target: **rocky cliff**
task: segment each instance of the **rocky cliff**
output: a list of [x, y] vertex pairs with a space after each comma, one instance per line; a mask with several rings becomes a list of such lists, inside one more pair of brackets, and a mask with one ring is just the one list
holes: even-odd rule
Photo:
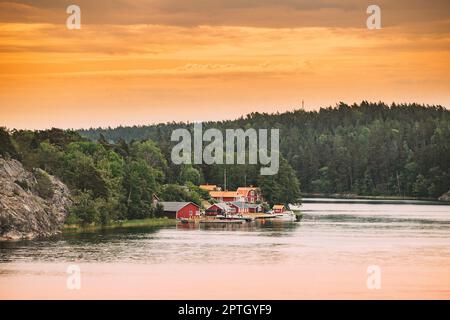
[[56, 178], [37, 168], [32, 172], [25, 170], [20, 162], [16, 160], [6, 160], [0, 157], [0, 240], [9, 240], [28, 239], [40, 236], [48, 236], [56, 234], [60, 231], [62, 225], [67, 214], [68, 207], [71, 205], [70, 194], [67, 186]]

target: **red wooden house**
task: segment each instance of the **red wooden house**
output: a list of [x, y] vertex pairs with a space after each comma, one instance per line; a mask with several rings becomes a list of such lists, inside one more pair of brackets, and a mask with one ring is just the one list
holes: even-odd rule
[[263, 209], [261, 205], [259, 204], [254, 204], [250, 203], [249, 205], [248, 203], [248, 212], [251, 213], [259, 213], [263, 211]]
[[243, 201], [244, 198], [236, 191], [210, 191], [210, 197], [214, 199], [221, 202], [226, 202]]
[[227, 204], [232, 208], [233, 208], [234, 213], [244, 214], [249, 213], [249, 209], [248, 204], [242, 201], [235, 201], [233, 202], [228, 202]]
[[225, 215], [229, 214], [234, 213], [232, 208], [225, 203], [217, 203], [210, 206], [206, 209], [205, 214], [211, 216], [221, 215]]
[[163, 207], [165, 217], [172, 218], [180, 219], [185, 218], [195, 218], [200, 216], [200, 210], [199, 206], [191, 202], [159, 202]]
[[255, 203], [261, 201], [260, 191], [259, 188], [254, 187], [250, 186], [251, 187], [240, 187], [237, 189], [237, 193], [243, 197], [247, 203]]

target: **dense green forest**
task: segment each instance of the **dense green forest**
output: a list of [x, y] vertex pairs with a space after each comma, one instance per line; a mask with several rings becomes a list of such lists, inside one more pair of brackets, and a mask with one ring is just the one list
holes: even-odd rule
[[[92, 141], [83, 137], [78, 132], [55, 129], [41, 131], [15, 130], [10, 131], [0, 127], [0, 156], [20, 160], [26, 169], [40, 168], [62, 180], [71, 190], [75, 202], [65, 223], [88, 224], [92, 223], [107, 224], [112, 221], [160, 217], [162, 207], [154, 203], [154, 196], [165, 201], [191, 201], [199, 205], [205, 200], [211, 201], [208, 193], [197, 186], [205, 181], [203, 170], [218, 180], [223, 177], [224, 166], [216, 166], [209, 168], [195, 167], [188, 165], [173, 165], [169, 160], [170, 151], [163, 153], [158, 145], [151, 140], [128, 141], [119, 138], [117, 142], [108, 141], [100, 135], [99, 139]], [[282, 158], [279, 174], [275, 176], [254, 179], [254, 183], [260, 185], [270, 204], [277, 202], [286, 203], [296, 201], [299, 197], [299, 186], [294, 170]], [[259, 171], [259, 166], [244, 166], [236, 170], [231, 166], [227, 166], [230, 181], [237, 181], [236, 175], [247, 170], [252, 177], [256, 177], [255, 172]], [[38, 181], [39, 194], [44, 198], [52, 194], [51, 185], [48, 178]]]
[[[221, 129], [232, 128], [280, 128], [280, 146], [284, 167], [293, 168], [297, 177], [301, 182], [302, 191], [306, 193], [349, 193], [361, 195], [370, 195], [430, 197], [436, 198], [450, 189], [450, 111], [440, 106], [426, 106], [414, 104], [391, 104], [362, 102], [361, 104], [349, 105], [342, 103], [333, 108], [323, 108], [318, 111], [310, 111], [298, 110], [291, 112], [271, 114], [256, 112], [232, 121], [207, 122], [203, 124], [205, 129], [213, 127]], [[170, 136], [173, 129], [181, 127], [191, 128], [191, 124], [174, 122], [165, 124], [82, 130], [78, 132], [83, 136], [95, 140], [101, 137], [108, 141], [124, 141], [129, 142], [145, 139], [156, 141], [167, 160], [171, 147]], [[237, 166], [230, 168], [228, 181], [231, 188], [244, 184], [257, 184], [259, 179], [257, 173], [251, 168]], [[210, 183], [223, 184], [222, 172], [214, 167], [204, 166], [198, 168], [203, 179]], [[277, 190], [279, 183], [287, 183], [289, 177], [279, 177], [278, 181], [273, 181], [266, 193], [272, 195], [279, 199], [286, 190]], [[174, 175], [181, 174], [175, 167]]]
[[[110, 221], [154, 217], [161, 213], [161, 207], [152, 205], [154, 194], [164, 201], [191, 201], [201, 205], [202, 200], [209, 200], [209, 195], [197, 187], [201, 183], [217, 184], [223, 186], [225, 168], [227, 173], [227, 185], [229, 190], [245, 185], [256, 185], [260, 187], [265, 198], [270, 204], [295, 202], [299, 199], [301, 182], [302, 193], [349, 193], [361, 195], [379, 195], [429, 197], [436, 198], [450, 189], [450, 112], [441, 106], [395, 105], [363, 102], [359, 105], [340, 104], [334, 108], [326, 108], [315, 111], [298, 110], [279, 114], [254, 113], [232, 121], [208, 122], [203, 124], [204, 130], [212, 127], [221, 129], [280, 128], [280, 170], [276, 176], [260, 176], [258, 165], [175, 165], [170, 160], [171, 151], [176, 142], [169, 141], [174, 128], [186, 128], [192, 131], [192, 125], [187, 123], [172, 123], [144, 126], [93, 129], [76, 131], [55, 129], [39, 131], [0, 129], [0, 155], [20, 160], [26, 168], [41, 168], [61, 179], [71, 190], [75, 201], [68, 222], [81, 223], [106, 223]], [[43, 178], [42, 195], [48, 194]]]

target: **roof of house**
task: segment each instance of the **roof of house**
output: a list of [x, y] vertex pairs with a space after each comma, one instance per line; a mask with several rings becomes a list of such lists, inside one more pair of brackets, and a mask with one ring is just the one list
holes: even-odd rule
[[234, 202], [229, 202], [229, 204], [233, 205], [240, 208], [249, 208], [249, 204], [245, 202], [241, 201], [232, 201]]
[[283, 205], [275, 205], [274, 204], [273, 209], [283, 209], [286, 207]]
[[205, 200], [202, 200], [201, 203], [203, 208], [207, 208], [211, 206], [211, 203]]
[[239, 197], [239, 193], [238, 195], [237, 191], [210, 191], [210, 196], [214, 198], [234, 197]]
[[207, 210], [214, 206], [216, 206], [225, 211], [228, 211], [232, 209], [225, 203], [223, 202], [219, 202], [221, 203], [216, 203], [211, 205]]
[[189, 204], [193, 204], [197, 207], [199, 206], [194, 203], [190, 202], [158, 202], [164, 207], [164, 211], [175, 212], [179, 211], [180, 210], [184, 207]]
[[237, 192], [241, 195], [243, 196], [247, 196], [249, 192], [250, 191], [254, 190], [257, 191], [260, 189], [256, 187], [238, 187]]
[[221, 189], [216, 186], [218, 185], [211, 185], [205, 184], [207, 185], [201, 185], [198, 187], [204, 190], [211, 191], [213, 191]]

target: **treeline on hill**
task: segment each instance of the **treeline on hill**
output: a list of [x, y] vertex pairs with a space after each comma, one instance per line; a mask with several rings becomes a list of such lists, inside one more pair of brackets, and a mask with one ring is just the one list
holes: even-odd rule
[[[131, 141], [127, 142], [123, 139], [119, 139], [115, 142], [108, 141], [100, 135], [98, 141], [92, 141], [82, 137], [77, 132], [54, 129], [42, 131], [16, 130], [10, 131], [0, 127], [0, 156], [18, 159], [27, 169], [40, 168], [61, 179], [71, 190], [74, 197], [74, 203], [66, 223], [86, 224], [91, 223], [106, 224], [112, 221], [131, 219], [139, 219], [160, 216], [162, 207], [154, 203], [154, 195], [165, 201], [191, 201], [201, 206], [203, 200], [211, 200], [208, 193], [197, 186], [207, 181], [204, 176], [205, 172], [216, 181], [223, 180], [224, 166], [196, 167], [188, 165], [173, 165], [170, 160], [170, 152], [166, 146], [164, 154], [158, 145], [151, 140]], [[279, 175], [270, 177], [258, 177], [259, 166], [227, 166], [229, 181], [240, 182], [247, 172], [248, 182], [260, 185], [270, 204], [275, 202], [286, 203], [296, 201], [299, 197], [299, 185], [293, 170], [284, 159], [281, 159]]]
[[[253, 113], [236, 120], [204, 123], [204, 129], [215, 127], [223, 130], [227, 128], [280, 128], [280, 152], [288, 162], [283, 165], [292, 167], [302, 184], [302, 191], [306, 193], [349, 193], [361, 195], [408, 196], [436, 198], [450, 189], [450, 111], [440, 106], [425, 106], [414, 104], [391, 104], [362, 102], [361, 104], [348, 105], [343, 103], [334, 108], [323, 108], [318, 111], [309, 111], [299, 110], [279, 114]], [[192, 128], [188, 123], [173, 123], [155, 125], [83, 130], [79, 131], [82, 136], [95, 140], [102, 136], [109, 141], [150, 139], [157, 141], [163, 153], [167, 155], [170, 151], [170, 138], [172, 130], [179, 127]], [[229, 179], [229, 187], [233, 188], [244, 183], [256, 183], [256, 175], [243, 168], [237, 166]], [[206, 181], [220, 185], [223, 180], [219, 171], [204, 166], [201, 170]], [[272, 184], [272, 188], [281, 187]]]

